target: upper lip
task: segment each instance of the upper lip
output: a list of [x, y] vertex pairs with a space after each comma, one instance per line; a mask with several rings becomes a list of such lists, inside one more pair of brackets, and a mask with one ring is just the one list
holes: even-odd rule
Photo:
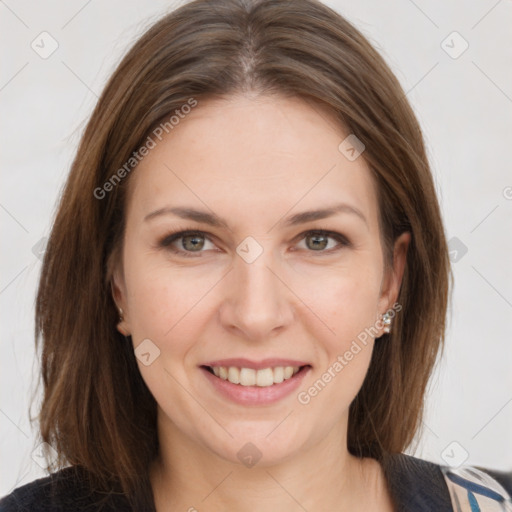
[[201, 366], [218, 367], [230, 367], [249, 368], [257, 370], [262, 369], [276, 367], [285, 367], [289, 366], [294, 367], [298, 366], [299, 367], [309, 365], [309, 363], [302, 361], [290, 359], [274, 358], [269, 358], [258, 361], [251, 360], [244, 358], [230, 358], [228, 359], [223, 359], [211, 361], [204, 364]]

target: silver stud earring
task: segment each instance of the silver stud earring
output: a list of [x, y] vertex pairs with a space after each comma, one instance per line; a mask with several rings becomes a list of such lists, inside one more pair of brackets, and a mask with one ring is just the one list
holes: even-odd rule
[[392, 321], [390, 316], [387, 312], [382, 315], [382, 321], [384, 325], [383, 329], [384, 333], [390, 333], [391, 329], [391, 321]]
[[122, 308], [119, 308], [120, 321], [124, 320], [123, 319], [123, 312]]

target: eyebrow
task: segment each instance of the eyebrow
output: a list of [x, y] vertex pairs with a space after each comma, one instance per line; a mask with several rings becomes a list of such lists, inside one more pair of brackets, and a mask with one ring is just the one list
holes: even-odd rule
[[[145, 222], [162, 215], [166, 215], [171, 214], [184, 219], [187, 219], [217, 227], [229, 228], [227, 221], [215, 214], [186, 207], [164, 207], [150, 213], [143, 218]], [[306, 211], [295, 214], [285, 219], [284, 225], [288, 227], [326, 218], [333, 216], [338, 213], [346, 213], [356, 215], [368, 225], [368, 221], [362, 212], [355, 207], [345, 203], [340, 203], [327, 208]]]

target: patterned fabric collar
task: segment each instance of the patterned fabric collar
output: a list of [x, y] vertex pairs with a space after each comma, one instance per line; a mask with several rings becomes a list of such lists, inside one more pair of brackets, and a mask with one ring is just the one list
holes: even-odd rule
[[512, 473], [502, 473], [480, 469], [469, 466], [464, 466], [457, 468], [442, 466], [404, 454], [397, 454], [386, 458], [383, 464], [390, 490], [394, 499], [397, 511], [426, 512], [512, 512]]

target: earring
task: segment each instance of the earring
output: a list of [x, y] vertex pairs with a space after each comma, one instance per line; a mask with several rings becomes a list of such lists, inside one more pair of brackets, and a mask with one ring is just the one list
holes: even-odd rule
[[383, 330], [385, 334], [390, 333], [391, 329], [391, 316], [387, 312], [382, 315], [382, 321], [384, 325]]
[[119, 316], [121, 322], [123, 319], [123, 312], [122, 308], [119, 308]]

